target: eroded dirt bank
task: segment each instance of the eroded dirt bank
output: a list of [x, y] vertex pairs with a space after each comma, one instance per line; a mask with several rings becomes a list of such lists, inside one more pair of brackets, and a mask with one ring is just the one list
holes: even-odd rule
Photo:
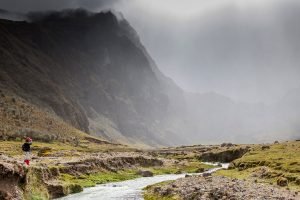
[[98, 154], [95, 153], [83, 155], [85, 156], [70, 159], [64, 158], [47, 158], [48, 160], [47, 165], [44, 159], [36, 159], [32, 166], [28, 168], [24, 166], [21, 162], [14, 158], [3, 155], [0, 156], [0, 199], [14, 200], [21, 199], [32, 199], [36, 198], [45, 199], [61, 197], [71, 193], [82, 191], [84, 182], [79, 182], [77, 183], [71, 180], [76, 178], [88, 181], [89, 178], [100, 178], [95, 175], [101, 172], [106, 175], [107, 181], [110, 181], [110, 173], [114, 173], [126, 179], [125, 175], [129, 178], [134, 177], [135, 174], [127, 172], [124, 174], [124, 170], [128, 170], [132, 169], [161, 166], [163, 165], [163, 161], [159, 159], [151, 157], [141, 153], [100, 153]]

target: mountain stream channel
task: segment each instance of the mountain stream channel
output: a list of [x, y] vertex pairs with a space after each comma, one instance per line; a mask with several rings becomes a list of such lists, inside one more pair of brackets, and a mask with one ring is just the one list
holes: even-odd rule
[[[174, 180], [185, 177], [186, 174], [167, 174], [165, 175], [159, 175], [151, 177], [143, 177], [125, 181], [108, 183], [106, 184], [100, 184], [94, 187], [84, 189], [83, 192], [78, 193], [69, 195], [65, 197], [56, 200], [92, 200], [90, 199], [97, 200], [143, 200], [143, 188], [147, 187], [148, 185], [152, 185], [161, 182], [170, 180]], [[229, 164], [222, 164], [222, 167], [214, 168], [209, 170], [204, 173], [211, 173], [223, 168], [227, 168]], [[203, 173], [195, 173], [193, 175], [199, 175]], [[204, 163], [206, 164], [217, 165], [212, 163]]]

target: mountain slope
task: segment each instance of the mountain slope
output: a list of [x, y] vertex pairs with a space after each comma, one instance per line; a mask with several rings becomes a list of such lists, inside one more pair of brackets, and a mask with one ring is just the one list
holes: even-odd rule
[[283, 139], [294, 139], [299, 137], [298, 114], [298, 89], [292, 92], [276, 105], [267, 106], [263, 104], [238, 103], [229, 98], [216, 93], [192, 94], [182, 90], [169, 78], [162, 74], [142, 44], [136, 32], [122, 16], [111, 12], [99, 13], [90, 13], [83, 10], [68, 10], [62, 12], [40, 13], [32, 13], [28, 15], [29, 21], [18, 21], [0, 20], [0, 113], [1, 123], [0, 136], [6, 136], [29, 132], [47, 135], [57, 135], [61, 138], [70, 137], [85, 134], [102, 137], [112, 142], [152, 146], [204, 143], [236, 142], [240, 143], [261, 142]]
[[[92, 14], [82, 10], [70, 10], [70, 11], [31, 15], [32, 22], [14, 22], [6, 20], [0, 20], [0, 85], [2, 89], [22, 98], [41, 109], [51, 113], [77, 129], [90, 134], [103, 137], [114, 142], [137, 143], [145, 143], [149, 145], [170, 145], [183, 140], [171, 129], [166, 130], [165, 124], [169, 121], [170, 111], [175, 109], [171, 102], [172, 94], [168, 94], [166, 85], [180, 91], [174, 83], [165, 83], [166, 78], [162, 74], [158, 77], [158, 70], [140, 42], [136, 33], [124, 19], [119, 19], [111, 12]], [[20, 127], [12, 127], [11, 132], [17, 131]]]

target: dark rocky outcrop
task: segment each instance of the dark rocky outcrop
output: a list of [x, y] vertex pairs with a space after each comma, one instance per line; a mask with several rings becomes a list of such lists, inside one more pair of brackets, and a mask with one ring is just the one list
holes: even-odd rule
[[242, 147], [240, 148], [236, 148], [226, 149], [214, 151], [209, 151], [201, 154], [199, 157], [200, 160], [208, 162], [220, 162], [227, 163], [239, 158], [241, 158], [244, 154], [248, 152], [249, 149], [247, 148]]

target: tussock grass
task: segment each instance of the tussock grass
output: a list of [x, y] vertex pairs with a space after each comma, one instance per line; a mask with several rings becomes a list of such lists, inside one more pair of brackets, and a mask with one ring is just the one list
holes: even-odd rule
[[269, 145], [269, 149], [262, 150], [262, 145], [257, 146], [250, 152], [245, 155], [241, 158], [234, 161], [235, 165], [239, 166], [243, 163], [246, 164], [246, 167], [267, 166], [275, 170], [280, 170], [285, 172], [296, 173], [300, 173], [300, 142], [286, 142], [284, 143]]
[[[239, 159], [233, 161], [229, 170], [221, 170], [215, 173], [217, 175], [221, 175], [233, 178], [244, 179], [252, 179], [258, 182], [262, 183], [273, 184], [275, 185], [278, 178], [283, 177], [287, 179], [289, 183], [286, 188], [300, 191], [300, 141], [290, 141], [287, 142], [269, 145], [257, 145], [249, 152]], [[264, 168], [265, 166], [266, 172], [259, 174], [263, 166]]]

